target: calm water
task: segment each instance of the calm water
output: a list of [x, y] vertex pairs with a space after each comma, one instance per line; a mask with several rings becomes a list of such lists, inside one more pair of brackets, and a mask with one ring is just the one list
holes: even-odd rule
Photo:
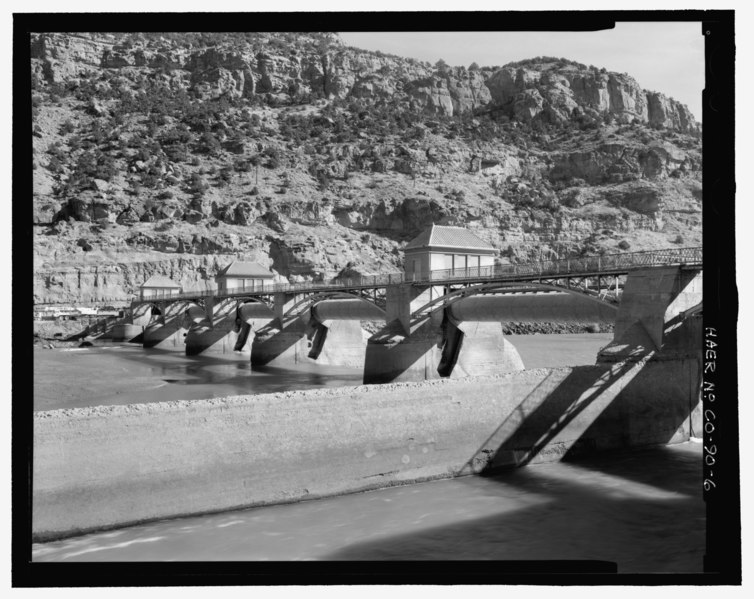
[[[141, 348], [136, 345], [120, 344], [85, 348], [48, 350], [39, 348], [34, 349], [34, 410], [48, 410], [89, 406], [201, 399], [234, 395], [267, 393], [287, 390], [358, 385], [362, 383], [362, 371], [350, 368], [302, 364], [292, 368], [267, 367], [251, 371], [249, 353], [217, 355], [186, 356], [180, 352]], [[507, 337], [518, 350], [527, 368], [594, 364], [598, 350], [610, 341], [611, 334], [533, 335]]]
[[701, 572], [705, 540], [705, 509], [701, 487], [701, 444], [687, 443], [597, 456], [572, 462], [536, 465], [488, 478], [473, 476], [423, 483], [288, 505], [271, 506], [206, 516], [170, 520], [32, 546], [33, 561], [158, 561], [337, 560], [592, 559], [616, 561], [620, 572]]

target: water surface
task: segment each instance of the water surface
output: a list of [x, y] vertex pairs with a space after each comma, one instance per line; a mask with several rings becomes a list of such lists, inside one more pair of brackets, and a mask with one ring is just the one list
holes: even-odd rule
[[468, 476], [285, 505], [267, 506], [226, 513], [163, 521], [32, 546], [33, 561], [199, 561], [296, 560], [545, 560], [584, 559], [616, 561], [620, 572], [701, 572], [705, 541], [705, 505], [702, 498], [701, 444], [686, 443], [600, 455], [575, 461], [535, 465], [491, 477]]
[[[113, 344], [71, 349], [34, 349], [34, 410], [47, 410], [93, 406], [198, 399], [315, 388], [360, 385], [364, 375], [361, 369], [304, 363], [285, 368], [272, 366], [251, 368], [249, 353], [213, 354], [186, 356], [182, 352], [145, 348], [130, 344]], [[527, 368], [570, 366], [595, 363], [597, 351], [611, 340], [611, 334], [558, 334], [552, 335], [512, 335], [507, 337], [517, 348]]]

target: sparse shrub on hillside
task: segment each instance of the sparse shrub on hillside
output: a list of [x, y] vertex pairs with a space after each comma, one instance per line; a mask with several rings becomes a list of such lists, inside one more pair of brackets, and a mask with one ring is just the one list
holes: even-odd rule
[[189, 191], [194, 194], [198, 196], [204, 195], [205, 192], [209, 189], [209, 185], [203, 177], [197, 173], [192, 173], [191, 179], [189, 187]]
[[56, 141], [48, 146], [47, 153], [61, 161], [65, 161], [68, 156], [61, 144], [61, 143]]
[[181, 143], [170, 145], [165, 147], [165, 152], [169, 159], [174, 162], [184, 162], [188, 160], [189, 156], [189, 152], [188, 148], [185, 144]]
[[67, 135], [75, 131], [75, 126], [71, 120], [67, 119], [60, 127], [60, 135]]
[[213, 156], [218, 154], [220, 150], [220, 143], [212, 132], [206, 131], [201, 137], [197, 147], [197, 151]]
[[279, 151], [273, 147], [269, 146], [261, 153], [268, 158], [267, 159], [263, 166], [269, 169], [277, 169], [280, 165], [280, 158]]
[[234, 169], [238, 172], [251, 172], [251, 163], [247, 160], [239, 159], [234, 162]]
[[58, 174], [63, 172], [64, 168], [63, 164], [60, 159], [55, 156], [51, 156], [48, 161], [47, 166], [48, 170], [49, 170], [53, 173]]
[[229, 184], [232, 178], [232, 169], [229, 167], [222, 167], [219, 172], [217, 178], [219, 183], [223, 186]]
[[408, 133], [408, 139], [417, 140], [423, 140], [426, 135], [426, 130], [422, 127], [414, 126]]
[[99, 179], [110, 181], [115, 175], [117, 171], [114, 159], [110, 156], [98, 150], [88, 150], [79, 155], [75, 168], [76, 174]]
[[72, 135], [67, 141], [69, 149], [71, 153], [78, 151], [83, 146], [81, 137], [78, 135]]
[[185, 144], [193, 142], [194, 136], [184, 123], [181, 123], [163, 132], [158, 139], [163, 146], [167, 146], [175, 144]]
[[152, 189], [158, 187], [161, 182], [161, 178], [156, 174], [150, 171], [148, 171], [141, 174], [141, 183], [144, 188]]

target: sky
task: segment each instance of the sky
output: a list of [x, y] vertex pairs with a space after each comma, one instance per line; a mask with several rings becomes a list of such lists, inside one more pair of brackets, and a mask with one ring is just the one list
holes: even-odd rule
[[346, 45], [427, 61], [433, 64], [442, 59], [451, 66], [469, 66], [473, 61], [482, 66], [501, 66], [507, 63], [537, 56], [561, 57], [616, 72], [629, 74], [645, 89], [662, 93], [687, 105], [697, 120], [701, 123], [701, 96], [704, 85], [704, 39], [699, 22], [617, 22], [615, 29], [592, 32], [347, 32], [339, 32]]

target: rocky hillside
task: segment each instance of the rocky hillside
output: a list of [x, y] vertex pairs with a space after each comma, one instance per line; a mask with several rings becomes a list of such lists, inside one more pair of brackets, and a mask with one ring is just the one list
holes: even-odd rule
[[345, 47], [335, 34], [119, 34], [53, 33], [32, 36], [33, 208], [35, 227], [35, 301], [125, 302], [150, 274], [166, 274], [189, 289], [207, 288], [217, 271], [235, 257], [254, 260], [274, 270], [281, 280], [329, 279], [346, 269], [367, 273], [399, 270], [403, 245], [430, 223], [464, 225], [500, 249], [502, 261], [521, 262], [543, 258], [701, 244], [701, 130], [686, 107], [659, 93], [643, 90], [632, 77], [557, 58], [541, 57], [497, 67], [452, 67]]

